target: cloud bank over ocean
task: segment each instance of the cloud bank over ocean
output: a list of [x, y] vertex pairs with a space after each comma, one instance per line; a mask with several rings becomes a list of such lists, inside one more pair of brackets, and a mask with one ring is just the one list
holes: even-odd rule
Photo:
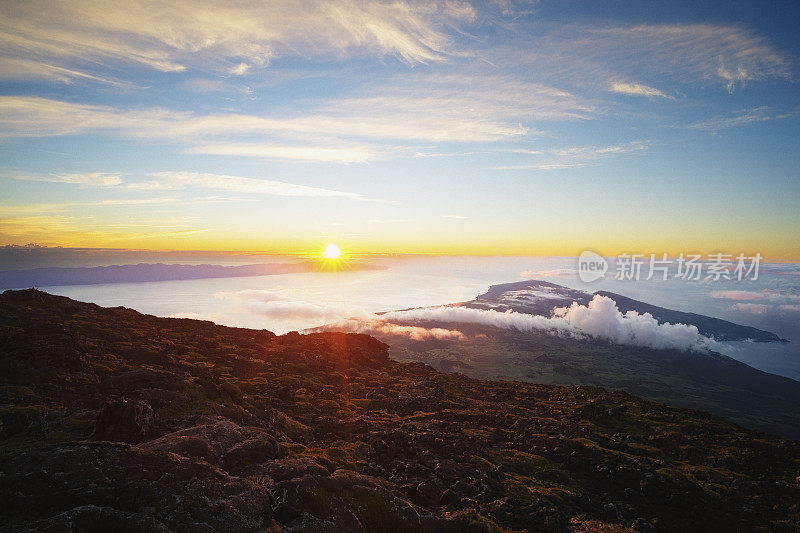
[[695, 325], [660, 323], [649, 313], [640, 314], [636, 311], [620, 312], [614, 300], [606, 296], [595, 295], [586, 307], [573, 302], [570, 307], [554, 308], [552, 317], [547, 317], [517, 312], [476, 309], [460, 306], [446, 306], [395, 311], [379, 315], [354, 317], [329, 325], [324, 329], [340, 329], [348, 331], [404, 335], [417, 340], [432, 338], [458, 339], [464, 335], [456, 329], [421, 328], [426, 322], [462, 324], [477, 324], [526, 332], [540, 331], [577, 338], [598, 338], [617, 344], [639, 346], [656, 349], [672, 349], [684, 351], [707, 351], [717, 346], [716, 341], [700, 334]]

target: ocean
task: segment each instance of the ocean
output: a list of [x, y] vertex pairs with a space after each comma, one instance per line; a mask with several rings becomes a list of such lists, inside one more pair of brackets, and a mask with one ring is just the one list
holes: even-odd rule
[[[584, 283], [577, 276], [575, 258], [557, 257], [375, 256], [369, 259], [370, 263], [386, 266], [386, 270], [322, 272], [231, 278], [94, 285], [39, 287], [48, 292], [105, 306], [123, 306], [159, 316], [207, 319], [223, 325], [271, 330], [278, 334], [318, 326], [361, 314], [466, 301], [486, 291], [490, 285], [528, 279], [539, 279], [587, 291], [606, 290], [667, 308], [708, 315], [770, 331], [791, 342], [787, 343], [728, 342], [720, 348], [723, 353], [761, 370], [800, 380], [800, 264], [763, 264], [757, 280], [727, 281], [686, 281], [681, 279], [617, 280], [611, 273], [594, 282]], [[261, 258], [246, 255], [224, 263], [260, 262]], [[279, 261], [280, 257], [270, 256], [269, 261]]]

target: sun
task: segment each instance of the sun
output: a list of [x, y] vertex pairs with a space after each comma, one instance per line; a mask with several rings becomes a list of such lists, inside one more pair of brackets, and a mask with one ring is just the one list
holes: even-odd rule
[[328, 243], [323, 253], [323, 254], [326, 259], [338, 259], [341, 255], [341, 250], [337, 245], [333, 243]]

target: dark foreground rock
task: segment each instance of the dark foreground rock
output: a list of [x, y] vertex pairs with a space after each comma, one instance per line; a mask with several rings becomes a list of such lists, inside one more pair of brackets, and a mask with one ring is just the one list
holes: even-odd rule
[[[70, 522], [71, 514], [78, 513], [89, 524], [95, 515], [107, 524], [123, 524], [133, 518], [143, 526], [178, 531], [258, 531], [270, 520], [271, 497], [265, 488], [249, 480], [230, 476], [209, 463], [171, 453], [159, 453], [124, 444], [107, 442], [79, 442], [54, 446], [19, 455], [5, 466], [5, 475], [14, 481], [14, 491], [4, 494], [4, 506], [35, 509], [39, 516], [52, 516], [49, 520], [54, 526], [61, 521]], [[90, 512], [86, 509], [87, 503], [93, 507]]]
[[744, 429], [702, 412], [674, 408], [594, 387], [564, 387], [474, 380], [458, 374], [440, 374], [424, 364], [391, 362], [385, 345], [368, 336], [335, 333], [275, 336], [270, 332], [222, 327], [207, 322], [150, 317], [122, 308], [106, 309], [35, 291], [7, 291], [0, 298], [0, 531], [238, 531], [699, 531], [797, 531], [800, 527], [800, 444]]

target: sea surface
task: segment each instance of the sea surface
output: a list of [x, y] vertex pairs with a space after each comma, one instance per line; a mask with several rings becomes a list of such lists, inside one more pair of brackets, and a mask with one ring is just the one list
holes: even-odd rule
[[[95, 285], [42, 287], [45, 291], [105, 306], [126, 306], [153, 315], [207, 319], [224, 325], [272, 330], [278, 334], [326, 324], [351, 316], [413, 307], [437, 305], [469, 300], [486, 291], [490, 285], [529, 279], [539, 279], [587, 291], [606, 290], [664, 307], [712, 316], [770, 331], [791, 342], [785, 343], [727, 343], [719, 351], [756, 368], [800, 380], [800, 264], [763, 264], [757, 280], [727, 281], [686, 281], [681, 279], [617, 280], [612, 272], [592, 283], [582, 283], [577, 275], [575, 258], [551, 257], [375, 256], [367, 259], [370, 263], [384, 265], [387, 270], [322, 272], [233, 278]], [[263, 258], [247, 256], [234, 258], [218, 258], [215, 264], [260, 263]], [[268, 261], [286, 260], [278, 256], [269, 256]]]

